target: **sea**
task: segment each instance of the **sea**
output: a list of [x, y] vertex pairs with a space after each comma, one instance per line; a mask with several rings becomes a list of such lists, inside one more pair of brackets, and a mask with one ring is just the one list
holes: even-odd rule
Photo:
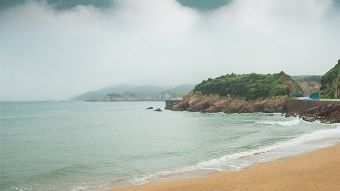
[[340, 124], [323, 124], [319, 122], [307, 122], [295, 117], [286, 117], [281, 114], [268, 114], [262, 113], [240, 114], [210, 113], [178, 112], [165, 110], [158, 112], [146, 109], [147, 107], [164, 108], [165, 102], [1, 102], [0, 129], [0, 166], [0, 190], [5, 191], [101, 191], [113, 188], [144, 184], [149, 182], [166, 181], [204, 176], [221, 171], [236, 171], [257, 164], [298, 155], [318, 149], [332, 146], [340, 143]]

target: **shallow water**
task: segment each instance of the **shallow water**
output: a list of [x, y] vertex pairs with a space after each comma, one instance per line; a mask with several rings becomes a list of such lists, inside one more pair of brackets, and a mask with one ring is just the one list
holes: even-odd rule
[[158, 112], [144, 109], [151, 106], [164, 108], [164, 102], [26, 102], [8, 103], [2, 102], [1, 107], [1, 152], [1, 190], [102, 190], [118, 186], [123, 186], [167, 179], [201, 173], [202, 171], [237, 170], [258, 163], [298, 154], [319, 148], [330, 146], [340, 142], [340, 126], [306, 122], [296, 118], [286, 118], [280, 114], [271, 115], [267, 114], [225, 114], [221, 113], [211, 114], [166, 111]]

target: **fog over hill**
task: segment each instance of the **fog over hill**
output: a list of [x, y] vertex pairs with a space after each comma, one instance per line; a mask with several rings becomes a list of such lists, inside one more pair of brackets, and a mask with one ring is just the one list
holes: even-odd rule
[[166, 87], [147, 85], [140, 86], [134, 85], [120, 85], [112, 86], [93, 91], [86, 92], [76, 97], [72, 98], [72, 100], [90, 101], [119, 101], [152, 100], [159, 100], [174, 99], [179, 98], [189, 93], [193, 89], [194, 85], [187, 84], [185, 85], [181, 85], [173, 87]]

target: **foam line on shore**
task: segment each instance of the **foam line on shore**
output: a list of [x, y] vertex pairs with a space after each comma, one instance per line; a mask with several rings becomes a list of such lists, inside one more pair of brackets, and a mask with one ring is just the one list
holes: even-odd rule
[[[135, 185], [140, 185], [153, 181], [162, 180], [160, 179], [175, 177], [180, 175], [184, 176], [193, 174], [200, 171], [217, 171], [240, 170], [259, 163], [267, 162], [291, 156], [295, 156], [301, 154], [319, 149], [329, 147], [340, 143], [340, 124], [332, 124], [336, 128], [318, 130], [283, 142], [276, 143], [272, 145], [248, 151], [231, 154], [201, 162], [195, 165], [182, 168], [171, 171], [163, 171], [152, 174], [148, 174], [143, 176], [139, 176], [129, 180], [129, 182]], [[298, 118], [293, 120], [299, 120]]]
[[293, 119], [288, 121], [260, 121], [254, 122], [258, 124], [273, 125], [277, 125], [284, 126], [288, 127], [298, 125], [301, 121], [300, 119], [296, 118]]

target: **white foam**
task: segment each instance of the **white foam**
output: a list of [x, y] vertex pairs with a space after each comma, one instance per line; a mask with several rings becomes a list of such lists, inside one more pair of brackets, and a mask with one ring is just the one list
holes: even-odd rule
[[84, 191], [88, 190], [88, 186], [76, 186], [76, 187], [71, 189], [70, 191]]
[[235, 170], [239, 170], [250, 166], [256, 164], [296, 155], [311, 151], [322, 148], [324, 148], [335, 145], [340, 143], [340, 124], [336, 124], [334, 128], [319, 130], [317, 130], [311, 133], [302, 135], [299, 137], [291, 139], [287, 141], [277, 143], [272, 145], [249, 151], [236, 153], [228, 155], [223, 156], [219, 158], [211, 159], [207, 161], [201, 162], [196, 165], [186, 167], [182, 168], [172, 171], [164, 171], [152, 174], [149, 174], [144, 176], [140, 176], [130, 180], [131, 183], [136, 184], [144, 184], [155, 180], [174, 176], [189, 173], [194, 173], [198, 171], [210, 170], [215, 171]]
[[287, 127], [294, 126], [299, 124], [301, 120], [297, 118], [295, 118], [295, 119], [287, 121], [260, 121], [254, 122], [258, 124], [274, 125], [278, 125]]

